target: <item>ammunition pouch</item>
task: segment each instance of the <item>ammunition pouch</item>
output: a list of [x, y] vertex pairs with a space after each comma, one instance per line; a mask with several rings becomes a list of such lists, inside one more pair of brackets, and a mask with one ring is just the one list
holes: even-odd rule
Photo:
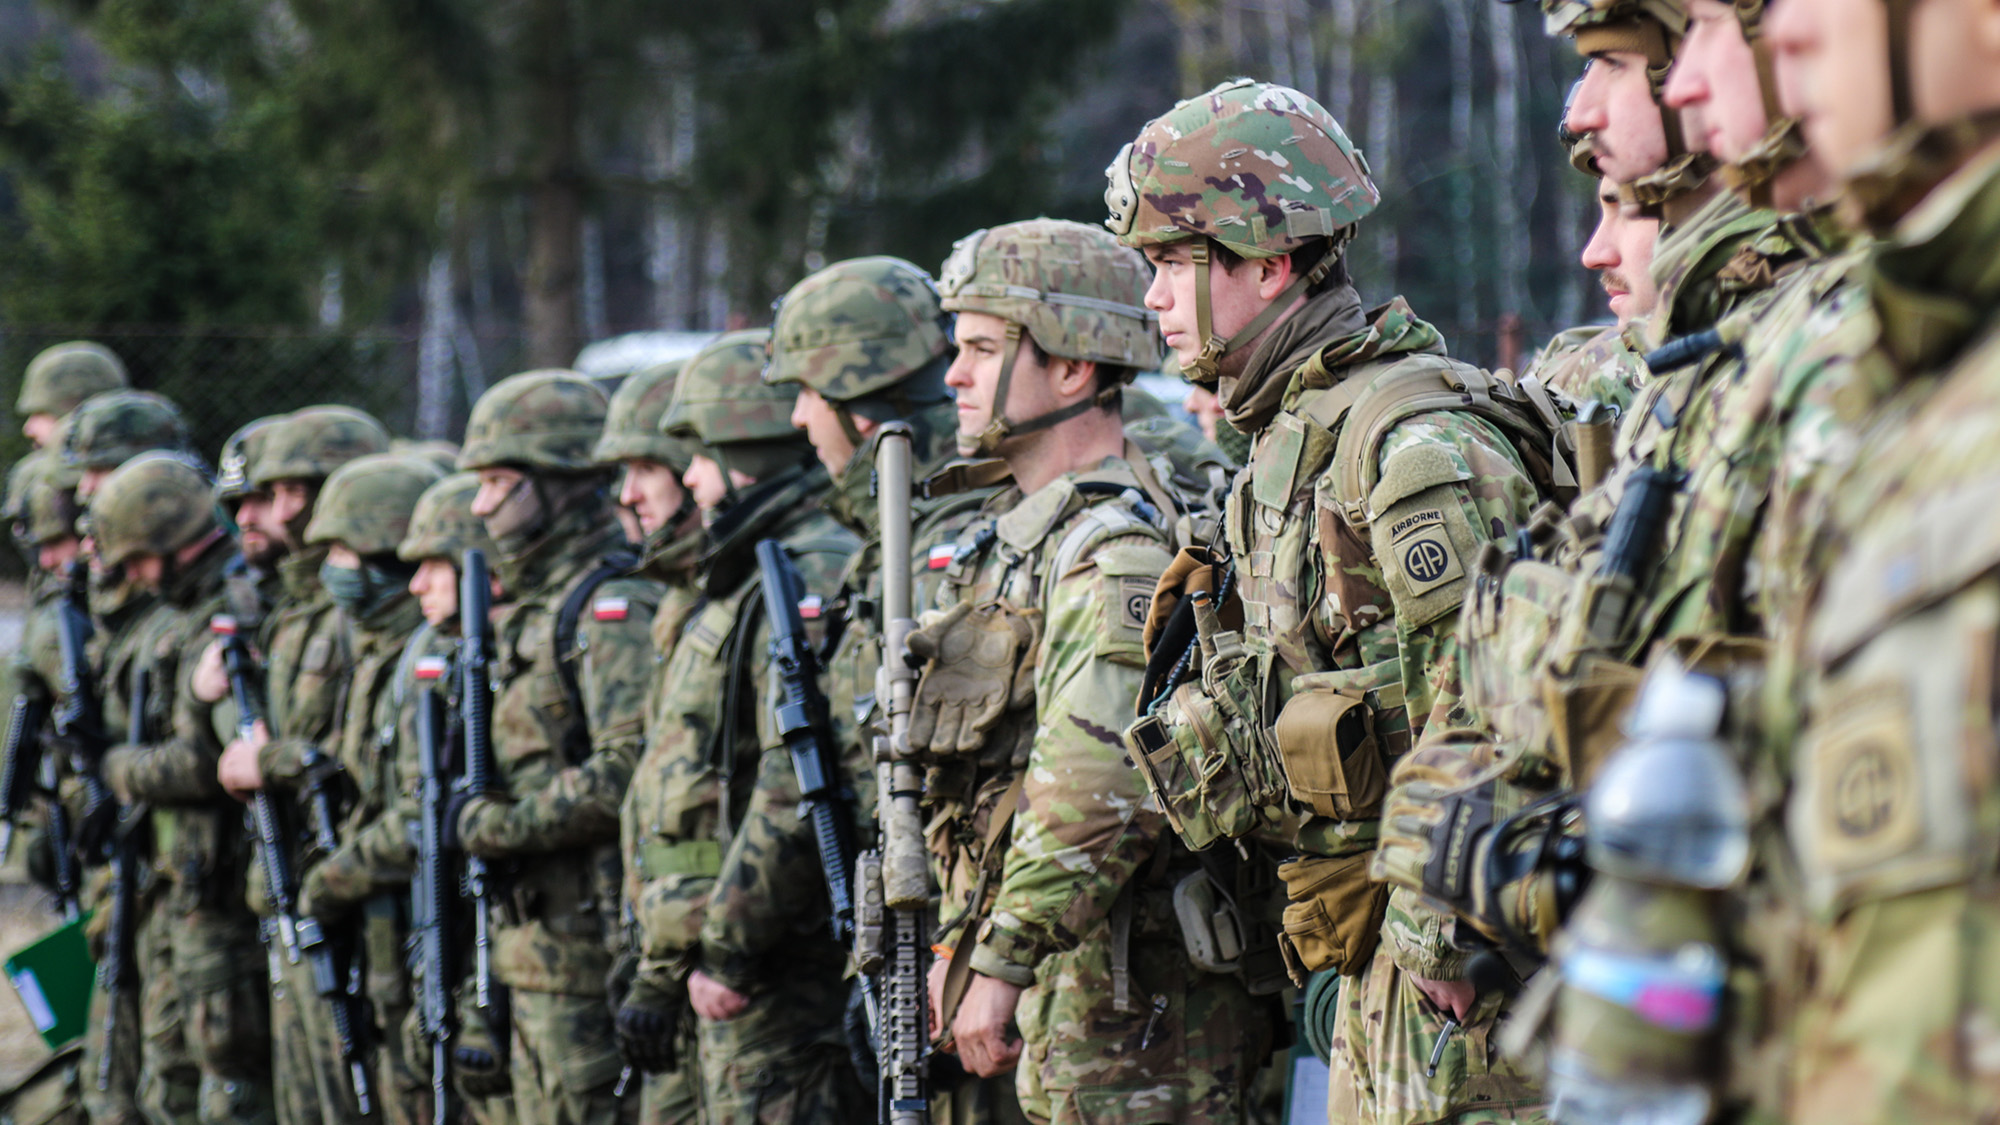
[[1292, 686], [1294, 694], [1279, 713], [1271, 732], [1292, 799], [1317, 816], [1340, 820], [1365, 819], [1377, 816], [1388, 783], [1382, 743], [1377, 736], [1377, 715], [1402, 707], [1401, 667], [1399, 658], [1361, 669], [1312, 673], [1296, 677]]
[[1639, 668], [1601, 655], [1586, 653], [1574, 660], [1568, 672], [1542, 678], [1543, 705], [1548, 724], [1549, 750], [1556, 766], [1575, 788], [1586, 788], [1594, 778], [1598, 769], [1623, 740], [1620, 722], [1636, 697], [1643, 673]]
[[1181, 684], [1167, 701], [1125, 731], [1126, 745], [1175, 831], [1191, 850], [1203, 850], [1219, 840], [1247, 837], [1270, 823], [1266, 808], [1281, 811], [1287, 787], [1277, 753], [1261, 721], [1262, 710], [1254, 661], [1238, 658], [1224, 675], [1210, 675], [1218, 661], [1212, 661], [1200, 684]]
[[1278, 873], [1285, 885], [1289, 904], [1283, 914], [1284, 934], [1280, 946], [1294, 983], [1303, 987], [1313, 971], [1330, 970], [1346, 975], [1357, 975], [1373, 956], [1387, 904], [1389, 886], [1369, 879], [1369, 852], [1349, 856], [1300, 858], [1280, 865]]

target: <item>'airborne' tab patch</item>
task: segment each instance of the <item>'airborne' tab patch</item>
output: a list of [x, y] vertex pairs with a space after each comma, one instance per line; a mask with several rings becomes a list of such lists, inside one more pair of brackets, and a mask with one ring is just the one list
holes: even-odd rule
[[1396, 565], [1408, 583], [1412, 596], [1419, 595], [1463, 577], [1464, 571], [1447, 530], [1444, 512], [1436, 507], [1417, 511], [1396, 520], [1389, 529]]

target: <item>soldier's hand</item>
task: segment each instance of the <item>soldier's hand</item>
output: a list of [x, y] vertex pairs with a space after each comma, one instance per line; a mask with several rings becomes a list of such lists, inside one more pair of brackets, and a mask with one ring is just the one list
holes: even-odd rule
[[511, 1088], [511, 1080], [503, 1061], [486, 1045], [458, 1044], [452, 1050], [452, 1064], [462, 1092], [468, 1097], [477, 1099], [494, 1097], [508, 1092]]
[[325, 877], [326, 864], [322, 863], [310, 870], [300, 882], [297, 900], [297, 909], [300, 914], [327, 922], [335, 921], [345, 914], [349, 904], [330, 892]]
[[[934, 1042], [943, 1034], [942, 1017], [944, 986], [950, 963], [946, 957], [940, 956], [932, 959], [927, 979], [928, 999], [928, 1035]], [[955, 1045], [948, 1038], [940, 1045], [943, 1050], [955, 1052]]]
[[240, 800], [248, 800], [248, 795], [264, 786], [259, 758], [261, 751], [270, 741], [269, 730], [260, 719], [254, 726], [250, 735], [231, 740], [218, 763], [218, 778], [225, 789]]
[[669, 982], [660, 982], [648, 977], [639, 977], [634, 981], [621, 1006], [617, 1009], [614, 1022], [622, 1058], [641, 1073], [659, 1073], [673, 1068], [677, 1059], [677, 1048], [688, 1009], [689, 993]]
[[993, 1077], [1014, 1069], [1023, 1048], [1022, 1042], [1014, 1033], [1016, 1008], [1023, 987], [996, 978], [974, 973], [952, 1024], [958, 1054], [966, 1069], [981, 1077]]
[[1442, 1013], [1454, 1019], [1462, 1026], [1466, 1024], [1477, 999], [1477, 991], [1474, 985], [1464, 980], [1434, 980], [1407, 973], [1409, 981]]
[[688, 982], [689, 1001], [697, 1014], [703, 1019], [713, 1022], [724, 1022], [736, 1018], [748, 1007], [749, 1001], [747, 997], [696, 969], [690, 976]]
[[190, 680], [191, 690], [196, 699], [207, 704], [217, 703], [230, 693], [230, 688], [220, 643], [212, 642], [203, 651], [196, 665]]

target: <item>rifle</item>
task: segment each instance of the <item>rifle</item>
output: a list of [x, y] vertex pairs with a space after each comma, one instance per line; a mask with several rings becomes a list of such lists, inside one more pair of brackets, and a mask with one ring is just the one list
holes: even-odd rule
[[[863, 861], [874, 879], [879, 879], [882, 904], [887, 913], [876, 985], [878, 1009], [878, 1120], [885, 1125], [926, 1125], [929, 1120], [927, 1077], [929, 946], [924, 934], [930, 882], [920, 803], [924, 777], [910, 756], [908, 737], [917, 674], [906, 657], [908, 636], [915, 630], [911, 568], [911, 428], [903, 422], [884, 426], [878, 443], [876, 477], [882, 544], [882, 630], [884, 645], [876, 695], [886, 703], [890, 733], [873, 741], [878, 783], [879, 854]], [[872, 886], [857, 893], [863, 900], [873, 900]]]
[[[110, 890], [110, 911], [103, 962], [99, 966], [101, 987], [108, 999], [103, 1025], [105, 1048], [100, 1056], [96, 1082], [99, 1092], [109, 1091], [117, 1045], [117, 1029], [124, 990], [132, 973], [134, 916], [138, 874], [137, 862], [126, 810], [121, 809], [107, 845], [113, 880]], [[145, 737], [145, 715], [150, 687], [150, 668], [138, 664], [132, 671], [126, 739], [129, 745], [143, 742]]]
[[420, 1025], [432, 1048], [431, 1070], [434, 1120], [439, 1125], [456, 1120], [449, 1070], [449, 1049], [453, 1020], [451, 988], [457, 976], [453, 963], [451, 903], [457, 892], [444, 848], [448, 830], [445, 821], [449, 805], [447, 699], [440, 689], [448, 664], [442, 656], [425, 656], [418, 659], [414, 673], [422, 685], [415, 718], [419, 763], [418, 863], [412, 885], [414, 938], [422, 985], [418, 998]]
[[[250, 804], [251, 819], [264, 872], [268, 897], [273, 905], [277, 928], [287, 960], [296, 965], [300, 957], [297, 929], [295, 885], [277, 806], [267, 789], [254, 790]], [[218, 639], [237, 712], [237, 736], [248, 738], [263, 711], [253, 678], [253, 663], [234, 616], [218, 615], [211, 618], [210, 629]]]
[[[459, 652], [460, 708], [464, 767], [459, 783], [461, 790], [478, 796], [496, 789], [496, 771], [491, 740], [492, 690], [490, 675], [492, 648], [490, 613], [491, 588], [484, 551], [475, 548], [464, 551], [461, 564], [459, 609], [462, 635]], [[504, 1043], [509, 1033], [503, 995], [494, 982], [489, 908], [495, 895], [494, 874], [485, 858], [467, 855], [464, 860], [465, 894], [473, 900], [475, 1000], [497, 1040]]]
[[[101, 713], [88, 663], [87, 645], [95, 631], [85, 602], [88, 574], [83, 562], [71, 562], [57, 606], [57, 629], [62, 671], [59, 703], [52, 715], [52, 733], [58, 745], [68, 748], [70, 770], [78, 776], [84, 788], [83, 828], [88, 829], [115, 813], [115, 801], [100, 777], [97, 766], [107, 745]], [[72, 848], [64, 848], [71, 853], [66, 864], [63, 855], [56, 856], [58, 898], [76, 895], [76, 857]], [[74, 840], [65, 815], [62, 836]], [[70, 882], [65, 890], [63, 871], [67, 865]], [[54, 773], [44, 764], [45, 776]], [[60, 808], [60, 799], [51, 803]]]
[[4, 750], [4, 760], [0, 760], [0, 864], [4, 864], [11, 851], [16, 819], [23, 813], [33, 796], [41, 759], [40, 729], [48, 717], [46, 704], [24, 694], [16, 696], [10, 710]]
[[[357, 986], [351, 970], [343, 975], [340, 955], [319, 919], [296, 914], [296, 901], [291, 902], [298, 950], [309, 966], [315, 992], [329, 1005], [339, 1056], [347, 1065], [359, 1115], [372, 1114], [371, 1094], [361, 1044], [355, 1028]], [[308, 751], [303, 757], [307, 797], [316, 844], [323, 853], [330, 854], [338, 848], [332, 785], [339, 770], [318, 751]]]
[[769, 651], [777, 667], [784, 694], [775, 711], [776, 724], [791, 755], [800, 795], [802, 818], [811, 822], [830, 903], [834, 937], [843, 945], [852, 945], [855, 919], [853, 880], [857, 850], [852, 820], [841, 793], [839, 763], [827, 733], [827, 704], [819, 689], [817, 657], [807, 637], [798, 602], [804, 597], [803, 582], [781, 542], [768, 539], [758, 542], [756, 552], [761, 572], [764, 604], [773, 631]]

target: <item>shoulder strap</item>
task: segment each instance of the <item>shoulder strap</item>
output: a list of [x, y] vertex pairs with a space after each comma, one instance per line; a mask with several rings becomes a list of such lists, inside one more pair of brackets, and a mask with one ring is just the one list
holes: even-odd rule
[[1443, 411], [1474, 414], [1497, 426], [1510, 440], [1538, 487], [1547, 495], [1557, 490], [1554, 462], [1555, 434], [1516, 387], [1478, 368], [1438, 355], [1418, 354], [1397, 361], [1362, 382], [1339, 428], [1334, 458], [1335, 492], [1350, 526], [1358, 532], [1372, 519], [1366, 502], [1380, 475], [1379, 450], [1389, 431], [1406, 419], [1421, 413]]
[[620, 551], [608, 555], [575, 586], [558, 609], [553, 640], [556, 668], [572, 713], [579, 720], [571, 724], [564, 741], [564, 758], [572, 765], [579, 764], [589, 756], [588, 718], [582, 691], [574, 660], [574, 652], [582, 611], [605, 581], [630, 573], [640, 560], [629, 552]]

